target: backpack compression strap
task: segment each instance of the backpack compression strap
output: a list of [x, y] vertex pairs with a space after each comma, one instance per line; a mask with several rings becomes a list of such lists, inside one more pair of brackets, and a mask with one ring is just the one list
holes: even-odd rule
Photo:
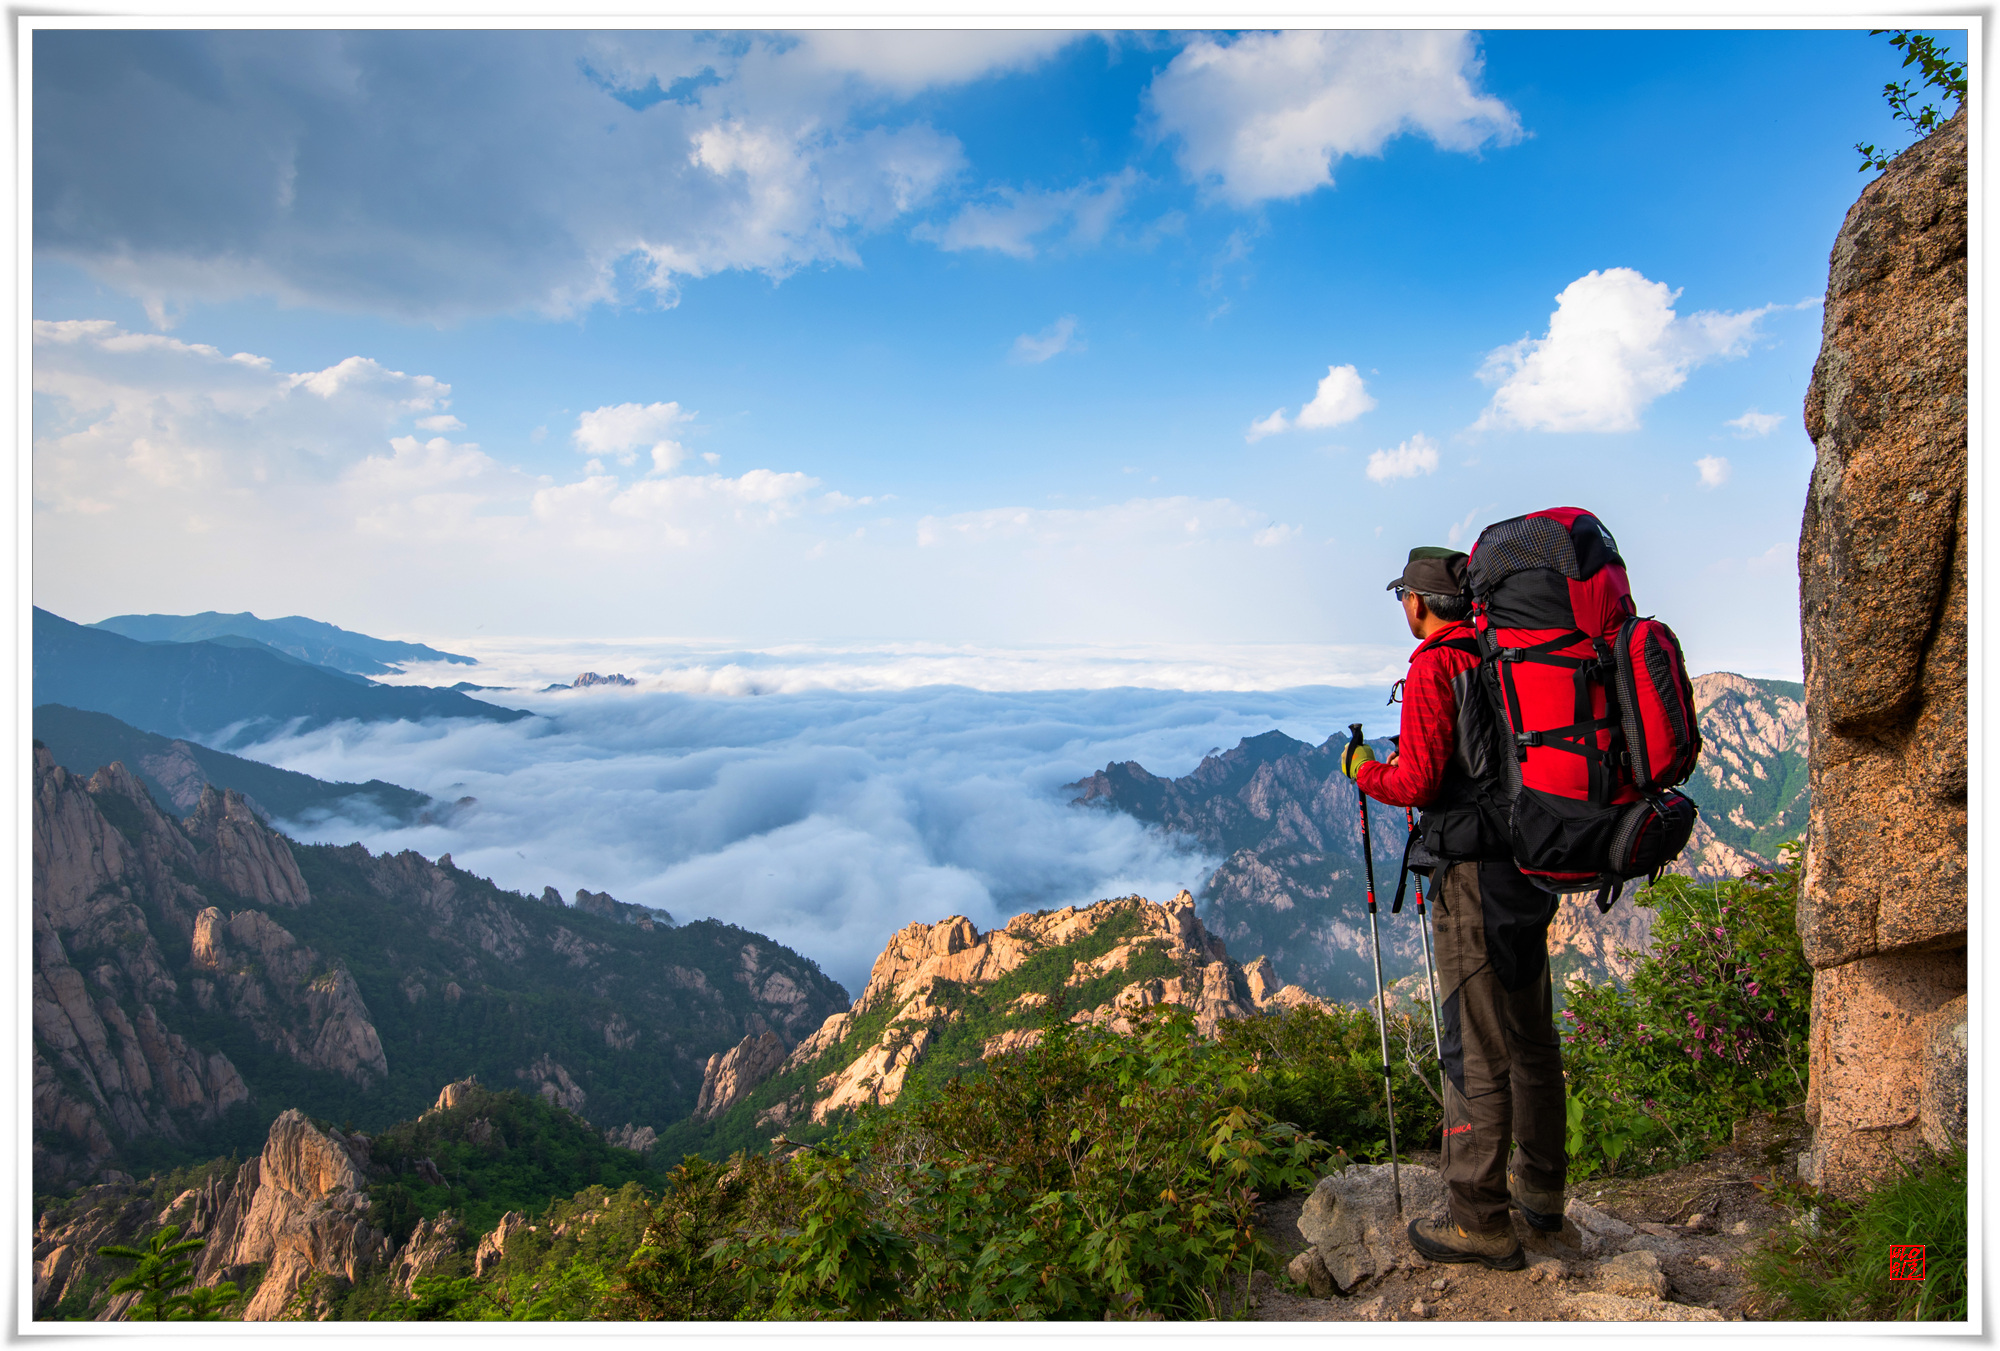
[[[1585, 658], [1556, 655], [1556, 650], [1590, 639], [1580, 631], [1570, 630], [1544, 642], [1521, 648], [1503, 648], [1491, 642], [1487, 655], [1498, 665], [1517, 760], [1526, 760], [1528, 748], [1545, 746], [1581, 756], [1586, 760], [1590, 800], [1607, 803], [1614, 792], [1611, 769], [1629, 762], [1629, 754], [1618, 747], [1622, 741], [1622, 721], [1618, 714], [1615, 693], [1609, 681], [1598, 680], [1605, 690], [1606, 712], [1600, 719], [1592, 716], [1591, 686], [1606, 664], [1601, 643], [1595, 655]], [[1523, 661], [1572, 669], [1575, 694], [1572, 725], [1549, 729], [1526, 731], [1512, 666]], [[1612, 748], [1599, 750], [1595, 735], [1604, 729], [1613, 732]]]

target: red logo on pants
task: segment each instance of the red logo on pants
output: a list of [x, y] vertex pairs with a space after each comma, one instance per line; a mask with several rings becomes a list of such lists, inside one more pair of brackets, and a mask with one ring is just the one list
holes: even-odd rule
[[1471, 1123], [1467, 1123], [1447, 1129], [1442, 1134], [1447, 1137], [1471, 1130], [1472, 1128]]

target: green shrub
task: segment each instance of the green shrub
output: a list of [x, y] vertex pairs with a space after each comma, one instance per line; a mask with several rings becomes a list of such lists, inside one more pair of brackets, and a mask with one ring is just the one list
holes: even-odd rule
[[[1384, 1103], [1379, 1032], [1371, 1010], [1339, 1004], [1328, 1010], [1305, 1005], [1277, 1015], [1228, 1022], [1221, 1027], [1223, 1046], [1246, 1064], [1249, 1102], [1276, 1119], [1292, 1123], [1352, 1157], [1383, 1160], [1388, 1152], [1388, 1114]], [[1390, 1033], [1397, 1144], [1401, 1151], [1435, 1146], [1442, 1122], [1434, 1076], [1437, 1071], [1427, 1008], [1419, 1017], [1391, 1016]]]
[[[1775, 1232], [1746, 1265], [1752, 1284], [1771, 1301], [1771, 1315], [1786, 1319], [1965, 1321], [1968, 1313], [1968, 1182], [1966, 1153], [1962, 1150], [1905, 1166], [1902, 1175], [1852, 1205], [1823, 1194], [1804, 1193], [1793, 1199], [1794, 1224]], [[1925, 1247], [1925, 1280], [1890, 1280], [1890, 1247], [1913, 1244]]]
[[1569, 1151], [1573, 1178], [1634, 1161], [1657, 1167], [1687, 1162], [1728, 1138], [1733, 1123], [1753, 1111], [1775, 1110], [1804, 1100], [1812, 975], [1795, 930], [1799, 849], [1786, 844], [1779, 869], [1713, 885], [1670, 876], [1639, 893], [1634, 902], [1657, 910], [1651, 953], [1639, 958], [1626, 985], [1570, 985], [1562, 1018], [1568, 1088]]
[[[1158, 1007], [1134, 1017], [1129, 1035], [1049, 1017], [1035, 1042], [949, 1077], [912, 1077], [892, 1106], [865, 1109], [809, 1143], [795, 1133], [779, 1154], [736, 1153], [725, 1163], [691, 1154], [665, 1176], [657, 1199], [634, 1184], [617, 1194], [620, 1218], [601, 1220], [590, 1239], [555, 1236], [587, 1198], [550, 1207], [532, 1233], [516, 1233], [499, 1265], [481, 1278], [443, 1269], [373, 1316], [410, 1319], [605, 1318], [649, 1320], [1066, 1319], [1214, 1317], [1241, 1304], [1236, 1294], [1253, 1270], [1277, 1265], [1252, 1223], [1258, 1200], [1312, 1184], [1331, 1146], [1294, 1118], [1303, 1116], [1360, 1154], [1379, 1153], [1386, 1133], [1375, 1026], [1365, 1010], [1308, 1011], [1225, 1026], [1221, 1039], [1200, 1036], [1186, 1010]], [[429, 1154], [450, 1175], [448, 1143], [464, 1131], [434, 1116], [426, 1132], [384, 1132], [377, 1159]], [[1435, 1132], [1437, 1111], [1411, 1068], [1399, 1067], [1398, 1118], [1405, 1148]], [[404, 1172], [401, 1197], [376, 1189], [385, 1220], [435, 1201]], [[1410, 1027], [1408, 1040], [1428, 1042], [1428, 1028]]]
[[[542, 1099], [510, 1090], [496, 1091], [474, 1086], [456, 1106], [392, 1126], [371, 1140], [371, 1163], [393, 1175], [370, 1185], [370, 1222], [400, 1244], [419, 1222], [451, 1209], [472, 1234], [490, 1230], [505, 1212], [517, 1209], [533, 1219], [556, 1198], [568, 1197], [590, 1186], [617, 1188], [630, 1181], [658, 1185], [661, 1174], [636, 1153], [610, 1145], [583, 1119]], [[431, 1160], [444, 1182], [427, 1184], [418, 1168], [423, 1159]]]

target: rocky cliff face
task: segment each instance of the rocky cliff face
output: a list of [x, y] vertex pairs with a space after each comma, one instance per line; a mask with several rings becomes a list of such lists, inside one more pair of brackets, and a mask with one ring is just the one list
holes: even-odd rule
[[[102, 1186], [78, 1197], [65, 1211], [46, 1213], [37, 1220], [34, 1250], [36, 1316], [47, 1317], [65, 1298], [103, 1281], [103, 1264], [94, 1254], [101, 1243], [133, 1244], [165, 1224], [179, 1224], [183, 1238], [200, 1238], [207, 1244], [194, 1255], [193, 1281], [206, 1287], [226, 1280], [256, 1284], [240, 1315], [249, 1322], [313, 1315], [299, 1292], [315, 1272], [351, 1281], [392, 1256], [393, 1244], [366, 1222], [368, 1137], [319, 1128], [297, 1111], [286, 1111], [274, 1121], [262, 1153], [236, 1169], [211, 1176], [203, 1186], [183, 1192], [158, 1211], [129, 1183]], [[137, 1296], [129, 1295], [106, 1300], [94, 1314], [101, 1321], [121, 1318]]]
[[[1341, 736], [1315, 747], [1271, 731], [1209, 758], [1183, 779], [1165, 780], [1133, 762], [1115, 763], [1070, 787], [1077, 803], [1118, 809], [1192, 839], [1226, 859], [1200, 890], [1207, 926], [1238, 951], [1268, 957], [1278, 977], [1325, 997], [1358, 1002], [1374, 995], [1356, 793], [1338, 769]], [[1720, 673], [1695, 678], [1696, 696], [1706, 750], [1690, 790], [1703, 809], [1694, 840], [1675, 870], [1703, 881], [1738, 876], [1774, 863], [1779, 842], [1799, 835], [1804, 823], [1804, 711], [1798, 686]], [[1622, 978], [1631, 968], [1625, 950], [1644, 951], [1650, 942], [1652, 912], [1623, 903], [1602, 917], [1586, 897], [1565, 900], [1551, 929], [1550, 952], [1559, 977]], [[1409, 908], [1393, 919], [1387, 914], [1407, 831], [1401, 811], [1370, 805], [1386, 974], [1392, 981], [1420, 970], [1420, 943]]]
[[759, 936], [710, 921], [675, 927], [667, 915], [592, 894], [604, 916], [502, 891], [441, 859], [371, 854], [362, 847], [295, 846], [263, 824], [239, 793], [206, 787], [184, 821], [162, 812], [138, 780], [114, 763], [84, 781], [38, 750], [35, 764], [33, 934], [35, 1186], [46, 1193], [99, 1176], [140, 1140], [193, 1156], [259, 1147], [272, 1114], [284, 1106], [380, 1124], [415, 1115], [444, 1084], [472, 1072], [538, 1093], [605, 1126], [627, 1124], [635, 1138], [682, 1117], [695, 1105], [706, 1061], [748, 1036], [774, 1035], [786, 1051], [846, 1001], [845, 993], [808, 961]]
[[35, 947], [32, 990], [34, 1169], [42, 1186], [90, 1176], [112, 1161], [121, 1143], [151, 1136], [182, 1142], [250, 1096], [242, 1077], [227, 1054], [193, 1045], [168, 1026], [185, 993], [153, 930], [157, 922], [170, 938], [190, 933], [205, 896], [196, 883], [200, 862], [192, 843], [153, 807], [143, 788], [116, 764], [83, 782], [43, 754], [35, 763], [31, 918]]
[[1821, 349], [1804, 410], [1817, 455], [1806, 502], [1799, 558], [1807, 699], [1811, 728], [1811, 811], [1798, 921], [1807, 959], [1816, 967], [1808, 1113], [1817, 1131], [1801, 1170], [1823, 1187], [1850, 1192], [1887, 1173], [1931, 1128], [1962, 1136], [1963, 1124], [1924, 1122], [1921, 1104], [1937, 1028], [1966, 988], [1967, 788], [1967, 125], [1965, 111], [1895, 160], [1851, 208], [1832, 249]]
[[1157, 1004], [1191, 1009], [1197, 1026], [1212, 1035], [1221, 1022], [1314, 1000], [1296, 985], [1279, 988], [1267, 961], [1246, 974], [1196, 916], [1193, 899], [1184, 891], [1164, 905], [1133, 897], [1021, 916], [983, 934], [964, 916], [908, 926], [891, 937], [853, 1008], [829, 1018], [786, 1057], [772, 1038], [753, 1038], [711, 1061], [702, 1099], [705, 1120], [740, 1111], [767, 1132], [800, 1121], [824, 1122], [839, 1111], [896, 1100], [912, 1072], [927, 1062], [952, 1067], [1022, 1047], [1038, 1038], [1051, 1015], [1128, 1031], [1130, 1015]]

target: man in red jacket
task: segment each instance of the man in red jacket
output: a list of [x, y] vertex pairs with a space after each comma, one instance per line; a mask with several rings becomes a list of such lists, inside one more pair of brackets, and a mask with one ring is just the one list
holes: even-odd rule
[[1446, 1088], [1441, 1170], [1449, 1195], [1450, 1219], [1440, 1225], [1421, 1219], [1408, 1226], [1412, 1247], [1433, 1262], [1478, 1262], [1498, 1270], [1520, 1270], [1527, 1262], [1507, 1214], [1510, 1200], [1533, 1228], [1554, 1233], [1562, 1227], [1565, 1150], [1564, 1088], [1545, 940], [1556, 899], [1529, 882], [1514, 865], [1503, 805], [1496, 793], [1506, 747], [1499, 744], [1480, 682], [1478, 648], [1466, 585], [1466, 554], [1443, 548], [1417, 548], [1389, 587], [1401, 602], [1411, 633], [1420, 640], [1403, 683], [1400, 751], [1379, 763], [1365, 745], [1343, 755], [1343, 768], [1366, 795], [1387, 804], [1420, 808], [1420, 837], [1410, 861], [1431, 875]]

